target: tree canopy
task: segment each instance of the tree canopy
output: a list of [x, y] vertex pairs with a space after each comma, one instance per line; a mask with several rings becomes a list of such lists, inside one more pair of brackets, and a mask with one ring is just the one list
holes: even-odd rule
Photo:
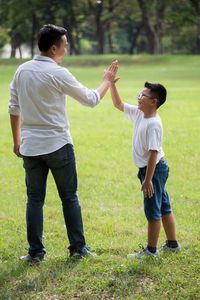
[[90, 0], [42, 0], [0, 0], [0, 49], [9, 42], [11, 45], [11, 57], [15, 57], [17, 48], [21, 49], [22, 44], [29, 45], [33, 57], [36, 45], [37, 33], [42, 26], [49, 23], [58, 25], [66, 28], [70, 47], [69, 54], [96, 53], [100, 54], [107, 53], [127, 53], [131, 54], [138, 53], [160, 54], [165, 53], [195, 54], [200, 54], [200, 0]]

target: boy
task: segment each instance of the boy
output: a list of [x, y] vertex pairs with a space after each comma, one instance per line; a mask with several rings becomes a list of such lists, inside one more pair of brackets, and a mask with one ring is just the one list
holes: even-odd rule
[[181, 246], [176, 242], [175, 221], [171, 210], [169, 198], [165, 186], [169, 172], [169, 168], [167, 163], [164, 158], [164, 153], [162, 147], [162, 139], [163, 133], [162, 122], [156, 110], [165, 102], [167, 93], [165, 88], [161, 84], [157, 84], [146, 82], [142, 91], [138, 96], [138, 107], [124, 103], [119, 96], [115, 83], [120, 78], [110, 79], [111, 84], [110, 89], [114, 106], [125, 113], [125, 117], [133, 122], [134, 126], [132, 152], [133, 150], [133, 160], [135, 164], [139, 169], [138, 176], [141, 182], [141, 191], [143, 191], [144, 199], [144, 208], [146, 217], [148, 221], [148, 231], [147, 246], [138, 253], [136, 254], [129, 254], [128, 257], [130, 258], [135, 256], [140, 257], [144, 255], [154, 256], [158, 254], [157, 245], [161, 223], [161, 218], [167, 238], [166, 244], [159, 250], [181, 251]]

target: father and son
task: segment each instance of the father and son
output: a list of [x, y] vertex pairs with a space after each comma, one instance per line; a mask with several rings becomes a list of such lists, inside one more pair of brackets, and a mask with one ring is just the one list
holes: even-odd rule
[[66, 112], [66, 95], [70, 96], [85, 106], [93, 107], [97, 105], [104, 96], [109, 88], [114, 106], [124, 113], [125, 117], [133, 122], [134, 126], [132, 148], [133, 161], [139, 169], [138, 176], [141, 182], [141, 189], [144, 199], [144, 209], [148, 224], [147, 246], [138, 253], [134, 254], [128, 254], [128, 257], [155, 256], [159, 253], [157, 246], [160, 231], [161, 219], [166, 235], [166, 243], [160, 250], [180, 252], [181, 248], [176, 239], [175, 226], [175, 221], [172, 213], [168, 194], [165, 187], [169, 172], [169, 167], [164, 158], [164, 153], [162, 147], [163, 128], [157, 109], [165, 102], [167, 93], [165, 88], [160, 84], [146, 82], [142, 91], [138, 96], [138, 106], [130, 105], [122, 101], [115, 84], [119, 79], [116, 75], [118, 68], [118, 61], [114, 61], [108, 70], [104, 72], [102, 84], [95, 90], [91, 90], [80, 84], [72, 74], [65, 68], [59, 66], [63, 57], [67, 52], [67, 46], [66, 29], [48, 23], [41, 28], [38, 35], [38, 45], [41, 55], [36, 55], [34, 59], [19, 66], [10, 87], [9, 111], [14, 145], [14, 153], [19, 157], [23, 157], [23, 166], [25, 170], [25, 178], [27, 193], [26, 222], [27, 226], [27, 238], [29, 245], [28, 254], [20, 258], [29, 262], [38, 262], [43, 260], [46, 251], [42, 241], [43, 233], [43, 207], [45, 199], [47, 179], [49, 170], [52, 172], [62, 204], [63, 211], [69, 242], [70, 257], [84, 257], [91, 254], [90, 248], [86, 246], [80, 205], [77, 193], [77, 177], [75, 156], [72, 139], [69, 130], [69, 121]]

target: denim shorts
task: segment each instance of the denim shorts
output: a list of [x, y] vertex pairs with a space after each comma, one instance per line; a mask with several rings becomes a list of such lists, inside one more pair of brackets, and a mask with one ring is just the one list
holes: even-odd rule
[[[144, 209], [146, 217], [148, 221], [156, 220], [160, 220], [162, 216], [162, 215], [166, 215], [172, 213], [168, 194], [165, 188], [165, 186], [169, 173], [169, 167], [167, 163], [164, 159], [162, 159], [157, 163], [152, 180], [154, 190], [154, 194], [150, 199], [147, 195], [147, 197], [144, 196], [144, 192], [143, 191], [144, 201]], [[144, 167], [139, 169], [138, 176], [142, 184], [144, 180], [146, 172], [147, 167]]]

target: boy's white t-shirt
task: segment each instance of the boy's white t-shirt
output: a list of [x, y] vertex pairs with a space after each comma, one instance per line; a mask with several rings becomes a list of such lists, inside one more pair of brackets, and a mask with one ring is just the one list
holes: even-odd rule
[[134, 126], [133, 137], [132, 148], [133, 160], [135, 165], [140, 168], [147, 166], [149, 157], [149, 150], [154, 150], [158, 151], [157, 160], [157, 164], [162, 157], [164, 157], [164, 153], [162, 147], [163, 128], [161, 120], [158, 114], [156, 117], [150, 118], [144, 118], [144, 113], [137, 108], [137, 106], [130, 105], [125, 103], [124, 108], [125, 117], [133, 122]]

